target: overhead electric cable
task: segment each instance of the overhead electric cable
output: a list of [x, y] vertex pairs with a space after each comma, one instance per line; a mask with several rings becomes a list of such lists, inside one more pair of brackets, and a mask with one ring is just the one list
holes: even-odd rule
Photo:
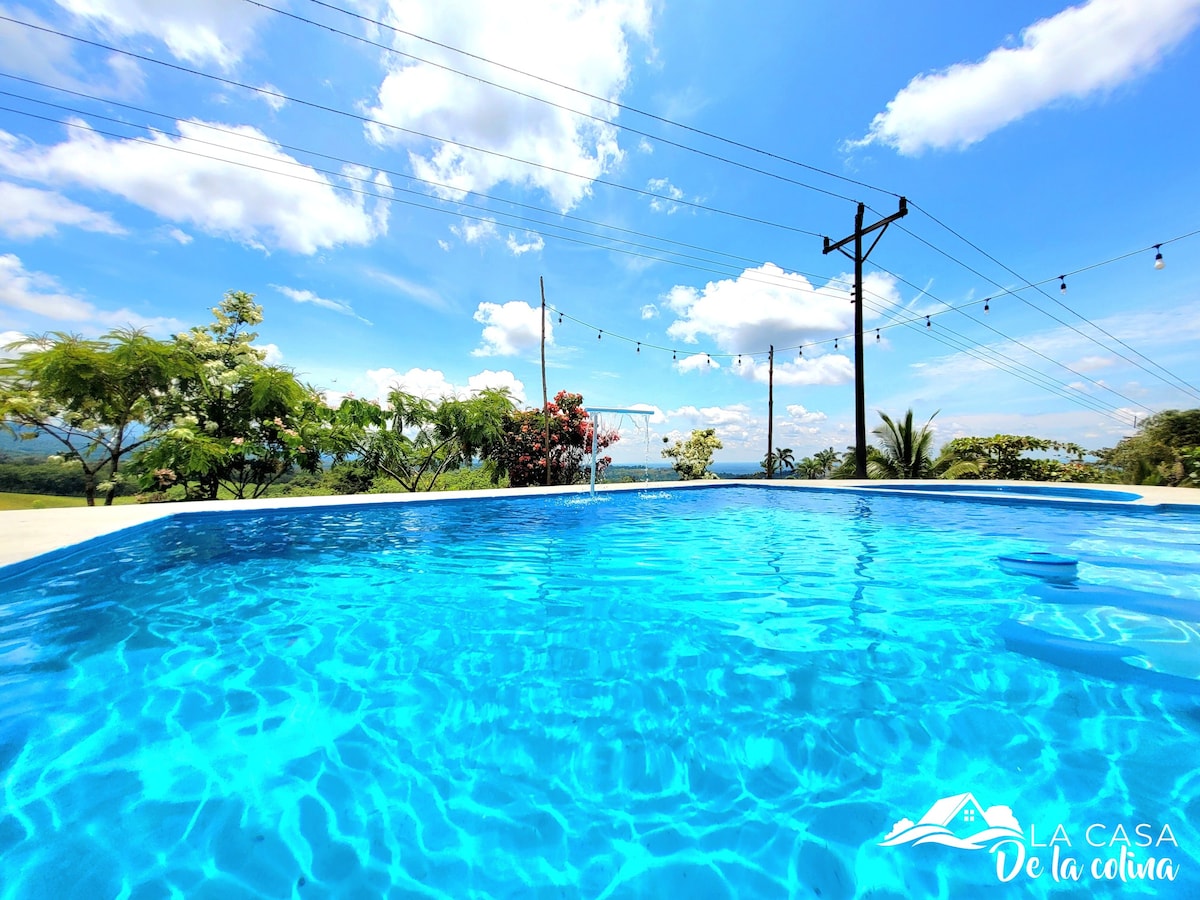
[[306, 23], [350, 39], [480, 83], [590, 120], [598, 122], [714, 160], [848, 202], [856, 202], [848, 196], [697, 148], [590, 113], [505, 85], [489, 80], [477, 75], [403, 51], [391, 46], [360, 35], [356, 35], [264, 3], [259, 0], [243, 0], [252, 5], [302, 23]]
[[[1068, 322], [1031, 302], [1017, 292], [1008, 290], [1001, 284], [972, 266], [902, 225], [896, 225], [899, 229], [932, 250], [996, 287], [1014, 295], [1023, 303], [1064, 327], [1120, 358], [1149, 375], [1200, 400], [1200, 390], [1142, 354], [1045, 291], [1039, 286], [1012, 272], [1030, 288], [1035, 290], [1109, 337], [1161, 370], [1165, 375], [1155, 372], [1135, 360], [1112, 348]], [[926, 211], [920, 211], [933, 219]], [[1058, 276], [1055, 280], [1062, 280], [1063, 276]]]
[[159, 66], [317, 110], [408, 134], [425, 139], [455, 146], [547, 171], [692, 208], [704, 210], [744, 221], [814, 237], [823, 236], [813, 231], [657, 193], [647, 190], [533, 161], [496, 151], [418, 131], [331, 106], [291, 96], [275, 90], [251, 85], [221, 76], [125, 50], [109, 45], [0, 14], [0, 20], [12, 23]]
[[[617, 109], [635, 114], [724, 144], [742, 149], [846, 183], [898, 198], [899, 194], [881, 187], [803, 162], [733, 139], [662, 116], [643, 109], [592, 93], [450, 45], [400, 28], [321, 0], [309, 0], [314, 4], [356, 19], [368, 24], [420, 41], [581, 96], [608, 104]], [[323, 28], [330, 29], [322, 23], [313, 23]], [[616, 127], [627, 128], [621, 124], [613, 122]]]

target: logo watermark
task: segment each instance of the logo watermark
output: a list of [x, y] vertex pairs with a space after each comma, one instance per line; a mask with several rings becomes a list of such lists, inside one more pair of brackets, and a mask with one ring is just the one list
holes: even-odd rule
[[1131, 882], [1176, 880], [1180, 866], [1170, 854], [1178, 855], [1179, 846], [1169, 823], [1093, 823], [1075, 829], [1058, 822], [1051, 830], [1030, 823], [1027, 835], [1009, 806], [982, 807], [971, 792], [944, 797], [934, 802], [917, 822], [905, 817], [898, 821], [879, 846], [936, 843], [962, 850], [985, 850], [994, 858], [996, 878], [1005, 884], [1021, 878], [1036, 879], [1047, 877], [1056, 882], [1078, 882], [1086, 879]]

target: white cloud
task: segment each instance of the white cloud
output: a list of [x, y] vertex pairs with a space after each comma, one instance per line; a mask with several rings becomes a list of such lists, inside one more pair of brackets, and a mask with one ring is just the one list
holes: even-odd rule
[[498, 235], [495, 220], [491, 219], [474, 220], [464, 219], [461, 224], [451, 225], [449, 230], [468, 244], [481, 243]]
[[257, 25], [269, 13], [241, 0], [204, 0], [200, 2], [177, 2], [173, 0], [55, 0], [60, 6], [95, 25], [101, 32], [121, 36], [149, 35], [163, 42], [175, 57], [189, 62], [218, 65], [228, 70], [236, 64], [252, 44]]
[[[369, 211], [361, 194], [341, 194], [331, 180], [289, 157], [254, 127], [221, 125], [222, 131], [213, 131], [195, 119], [176, 123], [183, 137], [197, 137], [209, 142], [202, 157], [160, 149], [187, 146], [185, 141], [159, 134], [140, 142], [105, 138], [86, 127], [74, 130], [65, 142], [51, 146], [32, 145], [0, 130], [0, 169], [27, 179], [58, 185], [70, 183], [115, 194], [172, 222], [187, 222], [210, 234], [229, 237], [255, 247], [275, 247], [304, 254], [345, 244], [366, 244], [387, 231], [387, 203], [381, 200]], [[240, 151], [252, 151], [254, 170], [226, 163], [247, 161]]]
[[801, 424], [811, 424], [824, 421], [828, 418], [824, 412], [816, 411], [811, 411], [802, 405], [786, 405], [786, 412], [793, 422]]
[[287, 103], [282, 91], [274, 85], [269, 83], [264, 83], [259, 88], [267, 93], [255, 93], [255, 98], [259, 99], [269, 107], [274, 113], [282, 110]]
[[[0, 21], [0, 57], [7, 71], [55, 83], [62, 87], [103, 96], [127, 96], [137, 92], [144, 80], [135, 60], [114, 53], [105, 59], [106, 72], [94, 70], [86, 71], [73, 57], [74, 44], [46, 31], [39, 31], [13, 23]], [[42, 18], [26, 8], [0, 7], [15, 18], [43, 28], [55, 29], [55, 23]]]
[[185, 246], [193, 242], [192, 236], [177, 228], [171, 228], [167, 233], [169, 237], [184, 246]]
[[55, 233], [59, 226], [77, 227], [89, 231], [122, 235], [125, 231], [106, 213], [98, 212], [76, 203], [56, 192], [21, 186], [7, 182], [0, 182], [0, 231], [11, 238], [26, 239], [41, 237]]
[[0, 255], [0, 305], [16, 309], [52, 321], [104, 326], [110, 328], [130, 326], [143, 328], [152, 333], [167, 334], [183, 329], [185, 325], [177, 319], [162, 317], [146, 317], [127, 309], [111, 311], [99, 309], [91, 303], [66, 292], [53, 276], [25, 269], [20, 259], [12, 254]]
[[[425, 141], [386, 127], [367, 125], [367, 133], [374, 142], [410, 146], [410, 161], [416, 176], [452, 186], [445, 196], [464, 190], [485, 191], [503, 182], [543, 191], [561, 212], [569, 210], [589, 193], [591, 181], [618, 164], [624, 154], [618, 145], [616, 129], [606, 122], [598, 122], [419, 63], [397, 57], [387, 60], [390, 68], [366, 114], [379, 121], [506, 154], [514, 159], [488, 155], [455, 145]], [[619, 98], [629, 76], [629, 39], [649, 39], [652, 13], [651, 0], [510, 0], [504, 3], [479, 3], [474, 0], [386, 0], [383, 13], [385, 22], [612, 100]], [[482, 77], [513, 84], [518, 89], [606, 119], [616, 114], [611, 104], [510, 75], [397, 35], [395, 47], [452, 66], [478, 72]], [[533, 167], [513, 160], [529, 160], [564, 172]]]
[[448, 252], [451, 248], [450, 243], [442, 239], [438, 239], [437, 242], [438, 245], [443, 251]]
[[[773, 377], [774, 383], [779, 386], [835, 385], [853, 382], [853, 365], [849, 357], [840, 353], [828, 352], [818, 356], [811, 355], [790, 360], [782, 359], [777, 355]], [[768, 362], [756, 360], [750, 365], [744, 365], [737, 368], [742, 377], [766, 385], [771, 378]]]
[[[794, 346], [846, 335], [853, 330], [853, 310], [845, 284], [850, 277], [844, 276], [816, 288], [802, 275], [786, 272], [769, 261], [759, 268], [746, 270], [736, 279], [710, 282], [702, 289], [677, 284], [664, 298], [667, 305], [679, 318], [666, 331], [672, 338], [695, 344], [701, 336], [712, 337], [723, 352], [742, 353], [765, 351], [769, 345]], [[863, 316], [867, 320], [878, 318], [880, 311], [896, 307], [900, 301], [894, 279], [878, 272], [864, 276], [864, 287], [870, 297]]]
[[[473, 351], [474, 356], [515, 355], [539, 346], [541, 338], [541, 306], [532, 306], [522, 301], [510, 301], [504, 304], [480, 303], [474, 315], [474, 319], [485, 326], [482, 333], [483, 346]], [[553, 344], [553, 324], [548, 314], [545, 323], [547, 345]]]
[[505, 370], [496, 371], [485, 370], [468, 377], [466, 386], [457, 386], [451, 383], [441, 370], [414, 368], [402, 373], [392, 368], [381, 368], [366, 371], [366, 378], [370, 385], [371, 398], [384, 403], [390, 390], [399, 390], [434, 402], [449, 398], [467, 398], [489, 388], [509, 388], [515, 402], [523, 405], [526, 401], [524, 385], [512, 372]]
[[720, 364], [717, 360], [713, 360], [706, 354], [700, 353], [684, 357], [676, 361], [675, 366], [679, 372], [699, 371], [703, 372], [721, 368]]
[[544, 247], [544, 240], [541, 235], [529, 232], [526, 233], [526, 242], [522, 243], [518, 241], [514, 234], [510, 232], [507, 237], [506, 245], [510, 251], [516, 256], [520, 256], [527, 252], [540, 252]]
[[644, 320], [650, 320], [659, 317], [659, 311], [656, 305], [652, 304], [646, 304], [641, 307], [640, 312], [641, 318]]
[[356, 319], [368, 325], [373, 325], [370, 321], [357, 314], [349, 304], [340, 301], [323, 298], [310, 291], [277, 285], [271, 285], [278, 291], [297, 303], [306, 303], [325, 308]]
[[0, 360], [15, 358], [26, 351], [37, 349], [36, 345], [27, 341], [27, 335], [17, 331], [0, 331]]
[[498, 389], [507, 388], [514, 401], [519, 405], [523, 405], [527, 402], [523, 383], [511, 372], [507, 370], [494, 371], [490, 370], [484, 370], [479, 373], [469, 377], [465, 391], [460, 389], [455, 392], [459, 396], [476, 394], [486, 389]]
[[447, 306], [446, 302], [437, 291], [396, 275], [375, 269], [369, 268], [364, 270], [364, 274], [374, 280], [408, 296], [424, 306], [443, 311]]
[[649, 202], [651, 210], [658, 212], [663, 212], [670, 215], [684, 208], [676, 201], [685, 199], [685, 194], [681, 189], [674, 185], [666, 178], [658, 178], [647, 181], [647, 190], [661, 196], [652, 197]]
[[278, 365], [282, 363], [284, 356], [277, 344], [271, 343], [266, 344], [257, 344], [257, 348], [265, 352], [265, 356], [263, 362], [268, 365]]
[[910, 156], [929, 148], [963, 148], [980, 141], [1000, 128], [1059, 100], [1084, 98], [1110, 90], [1152, 68], [1200, 22], [1200, 0], [1093, 0], [1039, 21], [1024, 30], [1017, 47], [998, 47], [980, 62], [955, 65], [943, 71], [915, 76], [872, 121], [868, 135], [850, 147], [880, 142]]

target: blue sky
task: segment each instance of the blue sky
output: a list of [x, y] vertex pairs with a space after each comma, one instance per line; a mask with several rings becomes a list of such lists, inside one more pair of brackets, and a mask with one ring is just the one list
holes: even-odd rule
[[[822, 254], [822, 238], [850, 234], [857, 200], [869, 204], [868, 220], [894, 212], [901, 193], [915, 205], [873, 252], [865, 280], [867, 428], [878, 410], [935, 418], [938, 438], [1009, 431], [1109, 447], [1150, 411], [1200, 406], [1199, 235], [1164, 244], [1161, 272], [1149, 247], [1200, 229], [1200, 0], [975, 3], [659, 2], [652, 0], [265, 0], [0, 2], [0, 319], [4, 342], [55, 329], [91, 335], [132, 323], [161, 336], [205, 321], [225, 290], [249, 290], [265, 308], [261, 343], [328, 395], [382, 396], [392, 384], [433, 397], [504, 384], [528, 405], [540, 404], [538, 277], [551, 304], [548, 389], [581, 391], [588, 405], [653, 407], [652, 442], [716, 426], [726, 460], [760, 459], [766, 447], [766, 348], [775, 344], [775, 443], [803, 455], [853, 442], [850, 261]], [[617, 461], [641, 462], [646, 443], [629, 427]]]

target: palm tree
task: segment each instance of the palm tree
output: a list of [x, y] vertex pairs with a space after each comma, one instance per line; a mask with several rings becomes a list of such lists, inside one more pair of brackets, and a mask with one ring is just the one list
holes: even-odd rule
[[825, 471], [821, 464], [811, 457], [804, 457], [796, 466], [794, 472], [794, 477], [812, 480], [823, 477]]
[[915, 429], [913, 423], [913, 413], [910, 408], [901, 422], [895, 422], [887, 414], [880, 412], [882, 423], [871, 432], [879, 438], [882, 446], [880, 455], [868, 462], [868, 471], [871, 477], [880, 478], [909, 479], [926, 478], [934, 475], [934, 460], [931, 450], [933, 435], [930, 425], [937, 412], [921, 429]]
[[826, 478], [837, 463], [839, 459], [839, 455], [833, 446], [821, 451], [814, 455], [813, 459], [821, 467], [821, 476]]
[[785, 466], [789, 470], [795, 470], [795, 463], [793, 451], [789, 448], [776, 448], [774, 458], [781, 472]]

